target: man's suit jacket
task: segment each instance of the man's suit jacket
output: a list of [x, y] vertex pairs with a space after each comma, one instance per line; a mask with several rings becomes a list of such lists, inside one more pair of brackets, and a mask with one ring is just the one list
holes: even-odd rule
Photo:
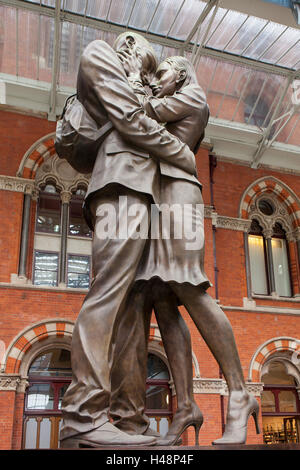
[[86, 197], [87, 205], [90, 198], [93, 194], [111, 183], [117, 183], [137, 191], [150, 194], [155, 202], [159, 203], [159, 180], [157, 160], [162, 160], [170, 163], [192, 175], [196, 175], [196, 168], [194, 155], [189, 148], [154, 120], [147, 116], [130, 86], [122, 65], [115, 51], [105, 41], [97, 40], [90, 43], [84, 51], [81, 58], [78, 75], [77, 86], [78, 99], [83, 104], [90, 115], [101, 127], [108, 119], [112, 122], [114, 129], [105, 140], [99, 149]]

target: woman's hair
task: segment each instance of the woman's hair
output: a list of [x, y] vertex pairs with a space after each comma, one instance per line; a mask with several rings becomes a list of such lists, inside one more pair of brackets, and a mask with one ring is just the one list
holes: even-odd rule
[[198, 84], [197, 75], [196, 77], [196, 72], [191, 62], [186, 58], [182, 56], [172, 56], [164, 60], [164, 62], [166, 62], [174, 68], [177, 72], [183, 71], [187, 74], [185, 78], [180, 85], [180, 89], [181, 88], [188, 85], [192, 83], [194, 83]]

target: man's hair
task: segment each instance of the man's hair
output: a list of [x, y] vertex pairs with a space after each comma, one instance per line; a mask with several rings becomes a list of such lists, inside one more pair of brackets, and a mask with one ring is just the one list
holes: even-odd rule
[[128, 38], [126, 37], [131, 37], [135, 40], [136, 44], [141, 56], [143, 65], [145, 68], [145, 72], [154, 74], [158, 66], [158, 63], [155, 52], [153, 48], [150, 44], [148, 40], [141, 35], [137, 33], [129, 31], [120, 34], [116, 39], [113, 46], [115, 50], [119, 41]]
[[181, 82], [181, 87], [186, 86], [192, 83], [194, 83], [198, 84], [198, 82], [196, 72], [191, 62], [186, 58], [182, 56], [172, 56], [164, 60], [164, 62], [166, 62], [173, 67], [176, 71], [180, 72], [181, 71], [185, 71], [186, 75], [185, 79]]

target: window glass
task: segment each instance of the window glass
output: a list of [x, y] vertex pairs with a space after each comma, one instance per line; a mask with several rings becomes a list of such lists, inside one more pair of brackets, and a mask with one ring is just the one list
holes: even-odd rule
[[169, 391], [168, 387], [160, 385], [149, 385], [147, 386], [146, 395], [146, 408], [149, 410], [164, 410], [162, 409], [168, 410], [170, 402]]
[[268, 294], [268, 289], [265, 259], [264, 241], [263, 236], [257, 235], [249, 235], [248, 238], [249, 251], [250, 265], [251, 275], [252, 291], [256, 294]]
[[287, 391], [280, 391], [279, 394], [279, 411], [282, 412], [297, 412], [296, 398], [295, 394], [291, 391], [285, 390]]
[[272, 248], [273, 261], [276, 292], [281, 296], [291, 297], [291, 286], [289, 272], [289, 267], [286, 240], [279, 238], [272, 238], [271, 242]]
[[268, 373], [264, 374], [262, 377], [264, 384], [269, 385], [267, 384], [274, 385], [295, 385], [295, 381], [293, 377], [292, 376], [287, 374], [284, 364], [282, 362], [273, 360], [269, 365], [268, 369]]
[[148, 379], [170, 379], [168, 369], [165, 363], [157, 356], [153, 354], [149, 353], [148, 356], [147, 366], [148, 374]]
[[64, 376], [71, 376], [71, 366], [70, 351], [63, 349], [52, 349], [44, 352], [35, 359], [31, 365], [29, 369], [29, 376], [53, 376], [57, 377]]
[[88, 256], [72, 255], [68, 255], [68, 284], [67, 282], [68, 287], [77, 288], [81, 288], [85, 289], [89, 288], [90, 280], [90, 257]]
[[75, 236], [86, 237], [91, 237], [92, 233], [85, 221], [83, 214], [84, 193], [80, 192], [83, 190], [79, 190], [76, 194], [72, 195], [70, 202], [69, 215], [69, 235]]
[[36, 232], [52, 233], [60, 233], [61, 219], [61, 203], [59, 195], [56, 191], [56, 188], [50, 184], [45, 187], [43, 191], [40, 191], [37, 209]]
[[33, 283], [36, 285], [57, 286], [58, 270], [58, 253], [51, 253], [35, 251], [34, 268], [34, 272]]
[[275, 399], [274, 394], [270, 391], [263, 391], [261, 397], [261, 404], [262, 412], [275, 412]]
[[38, 383], [40, 384], [35, 384], [31, 386], [28, 392], [27, 399], [27, 410], [35, 410], [39, 409], [48, 410], [52, 410], [54, 403], [54, 395], [53, 390], [50, 384], [44, 384]]

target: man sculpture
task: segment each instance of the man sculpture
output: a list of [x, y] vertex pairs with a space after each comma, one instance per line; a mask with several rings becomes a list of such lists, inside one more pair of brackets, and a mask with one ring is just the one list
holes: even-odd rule
[[[184, 170], [194, 178], [196, 173], [194, 156], [188, 147], [153, 120], [146, 116], [128, 81], [121, 57], [129, 51], [140, 58], [140, 66], [144, 75], [155, 72], [157, 64], [154, 52], [146, 40], [138, 35], [126, 33], [118, 37], [113, 49], [104, 41], [95, 41], [88, 45], [82, 56], [78, 73], [77, 94], [79, 100], [96, 123], [106, 113], [114, 128], [100, 147], [91, 178], [86, 198], [86, 206], [94, 231], [92, 251], [94, 278], [76, 322], [73, 334], [71, 351], [73, 379], [63, 399], [63, 422], [60, 435], [61, 447], [112, 445], [152, 445], [156, 439], [148, 428], [143, 435], [133, 436], [119, 430], [109, 422], [110, 379], [116, 336], [123, 312], [134, 314], [124, 308], [147, 239], [135, 236], [141, 224], [149, 223], [151, 202], [159, 202], [159, 173], [156, 160], [163, 159]], [[129, 237], [103, 239], [97, 230], [107, 203], [116, 210], [117, 218], [116, 233], [123, 233], [125, 220], [131, 232]], [[127, 220], [130, 210], [137, 203], [141, 209], [139, 215]], [[136, 378], [132, 370], [132, 382]]]
[[[144, 38], [133, 33], [125, 33], [117, 38], [113, 49], [103, 41], [95, 41], [86, 48], [82, 56], [78, 73], [77, 94], [79, 100], [93, 119], [101, 125], [105, 113], [114, 127], [99, 149], [85, 201], [86, 214], [94, 233], [92, 255], [95, 276], [75, 325], [72, 342], [72, 360], [73, 380], [63, 399], [63, 423], [61, 431], [61, 447], [135, 445], [175, 445], [187, 426], [194, 426], [197, 440], [203, 417], [193, 398], [192, 387], [192, 361], [190, 339], [187, 329], [178, 311], [178, 305], [184, 305], [223, 370], [229, 389], [229, 399], [226, 430], [220, 444], [245, 442], [248, 417], [252, 414], [257, 421], [258, 402], [247, 393], [231, 327], [225, 315], [206, 291], [210, 284], [203, 270], [203, 242], [196, 256], [182, 250], [185, 240], [162, 243], [163, 233], [156, 243], [140, 235], [141, 226], [150, 230], [151, 204], [172, 203], [199, 205], [203, 207], [200, 184], [196, 177], [194, 150], [201, 141], [208, 118], [208, 109], [204, 95], [197, 82], [196, 75], [186, 59], [175, 58], [160, 65], [155, 80], [151, 85], [155, 97], [148, 96], [143, 87], [156, 71], [157, 63], [153, 50]], [[167, 436], [161, 440], [149, 427], [149, 421], [145, 414], [145, 373], [150, 315], [154, 307], [170, 364], [179, 401], [179, 406]], [[114, 236], [103, 238], [103, 216], [108, 207], [115, 209], [116, 219]], [[192, 210], [190, 219], [203, 230], [203, 213]], [[176, 369], [176, 364], [186, 365], [185, 371]]]

